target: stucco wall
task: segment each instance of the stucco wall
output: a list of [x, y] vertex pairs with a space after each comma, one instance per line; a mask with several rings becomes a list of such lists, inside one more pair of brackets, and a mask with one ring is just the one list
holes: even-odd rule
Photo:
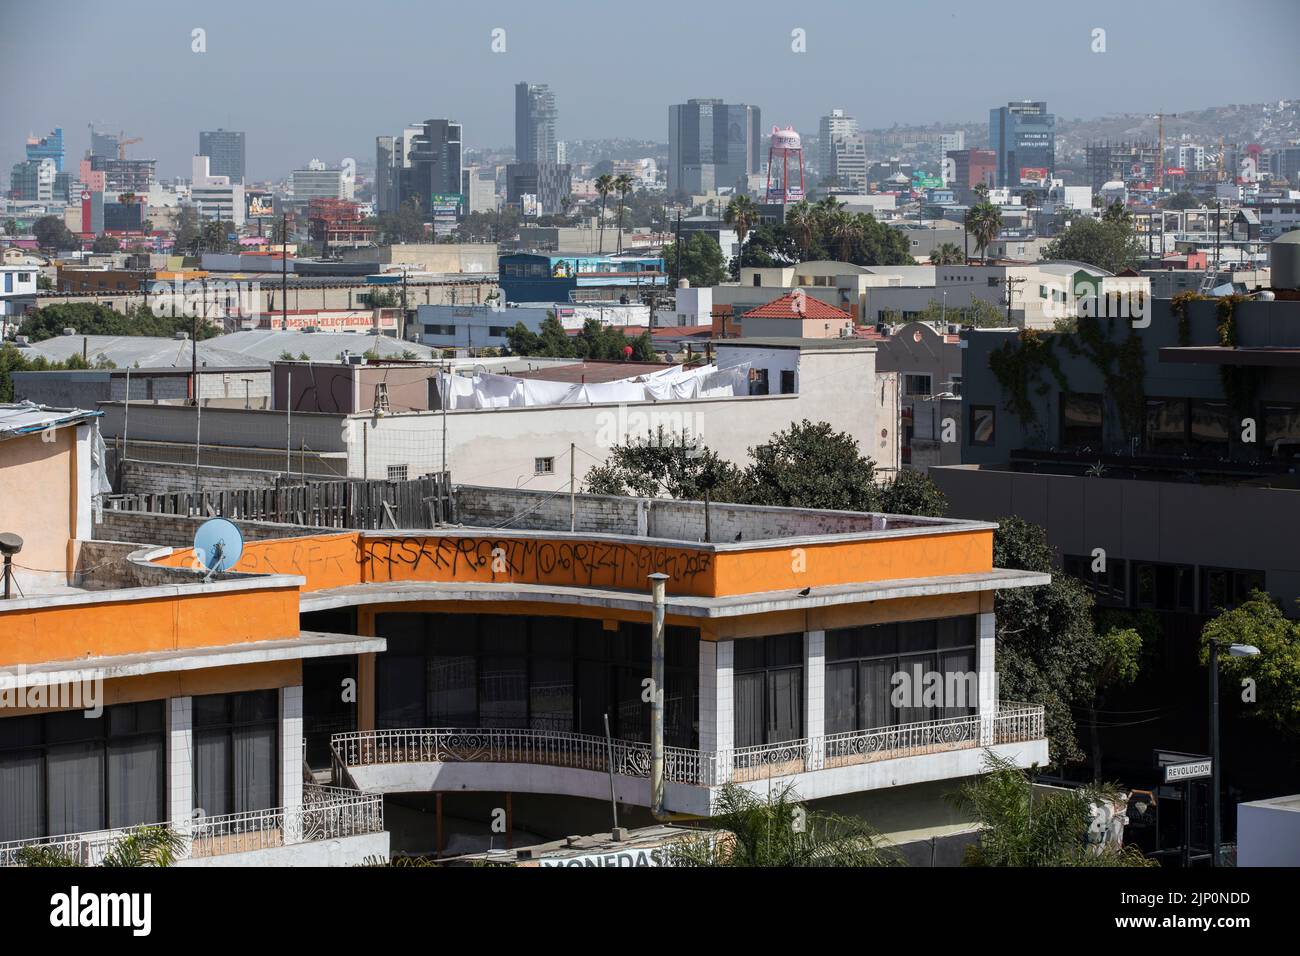
[[23, 550], [14, 558], [15, 576], [19, 588], [25, 590], [35, 586], [66, 583], [69, 557], [68, 544], [74, 530], [75, 512], [73, 501], [76, 431], [68, 427], [0, 441], [0, 531], [16, 533], [24, 540]]

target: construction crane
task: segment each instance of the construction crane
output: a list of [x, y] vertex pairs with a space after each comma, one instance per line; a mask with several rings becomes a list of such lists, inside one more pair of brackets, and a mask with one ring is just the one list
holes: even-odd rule
[[118, 146], [118, 160], [126, 160], [125, 151], [127, 145], [135, 144], [143, 141], [142, 137], [126, 138], [123, 130], [119, 133]]

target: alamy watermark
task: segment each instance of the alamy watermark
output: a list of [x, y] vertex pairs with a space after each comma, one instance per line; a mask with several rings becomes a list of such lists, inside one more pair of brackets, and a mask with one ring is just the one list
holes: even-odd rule
[[15, 709], [32, 709], [83, 710], [86, 718], [96, 719], [103, 715], [103, 673], [97, 670], [89, 671], [94, 676], [72, 681], [51, 681], [46, 675], [38, 673], [29, 674], [25, 665], [18, 665], [14, 670], [0, 670], [0, 710]]

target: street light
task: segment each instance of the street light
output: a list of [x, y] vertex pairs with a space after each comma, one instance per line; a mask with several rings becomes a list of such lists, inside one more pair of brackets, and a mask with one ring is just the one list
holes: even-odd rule
[[1220, 844], [1221, 836], [1219, 766], [1219, 705], [1218, 682], [1218, 655], [1221, 647], [1225, 648], [1231, 657], [1255, 657], [1260, 653], [1256, 646], [1244, 644], [1223, 644], [1212, 639], [1209, 643], [1210, 698], [1211, 814], [1211, 867], [1220, 866]]

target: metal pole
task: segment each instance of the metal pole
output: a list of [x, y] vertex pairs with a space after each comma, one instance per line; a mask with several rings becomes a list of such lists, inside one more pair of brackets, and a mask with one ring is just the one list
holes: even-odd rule
[[607, 711], [604, 715], [604, 724], [607, 747], [608, 773], [610, 788], [611, 805], [613, 817], [613, 829], [618, 830], [617, 802], [614, 775], [614, 758], [612, 740], [610, 732], [609, 717]]
[[665, 584], [668, 579], [666, 574], [657, 572], [650, 575], [653, 609], [652, 623], [651, 746], [651, 810], [656, 819], [663, 817], [664, 807], [664, 714], [663, 710], [665, 670]]
[[1192, 832], [1191, 821], [1191, 781], [1186, 781], [1183, 786], [1183, 833], [1182, 866], [1189, 869], [1191, 865], [1191, 836]]
[[570, 442], [570, 487], [569, 491], [570, 503], [570, 529], [571, 533], [576, 531], [576, 503], [575, 480], [575, 443]]
[[197, 504], [197, 497], [200, 491], [200, 476], [199, 472], [200, 462], [201, 420], [201, 404], [196, 399], [195, 403], [196, 413], [195, 467], [194, 476], [194, 490]]
[[291, 417], [292, 395], [292, 373], [291, 368], [287, 370], [286, 401], [286, 478], [291, 474]]
[[1220, 803], [1219, 734], [1218, 643], [1216, 640], [1211, 640], [1209, 650], [1210, 680], [1210, 747], [1211, 767], [1210, 790], [1211, 843], [1210, 850], [1212, 867], [1219, 866], [1219, 852], [1221, 837]]
[[124, 408], [124, 423], [122, 441], [122, 456], [124, 459], [129, 457], [129, 447], [128, 443], [129, 427], [130, 380], [130, 367], [126, 368], [126, 388]]

